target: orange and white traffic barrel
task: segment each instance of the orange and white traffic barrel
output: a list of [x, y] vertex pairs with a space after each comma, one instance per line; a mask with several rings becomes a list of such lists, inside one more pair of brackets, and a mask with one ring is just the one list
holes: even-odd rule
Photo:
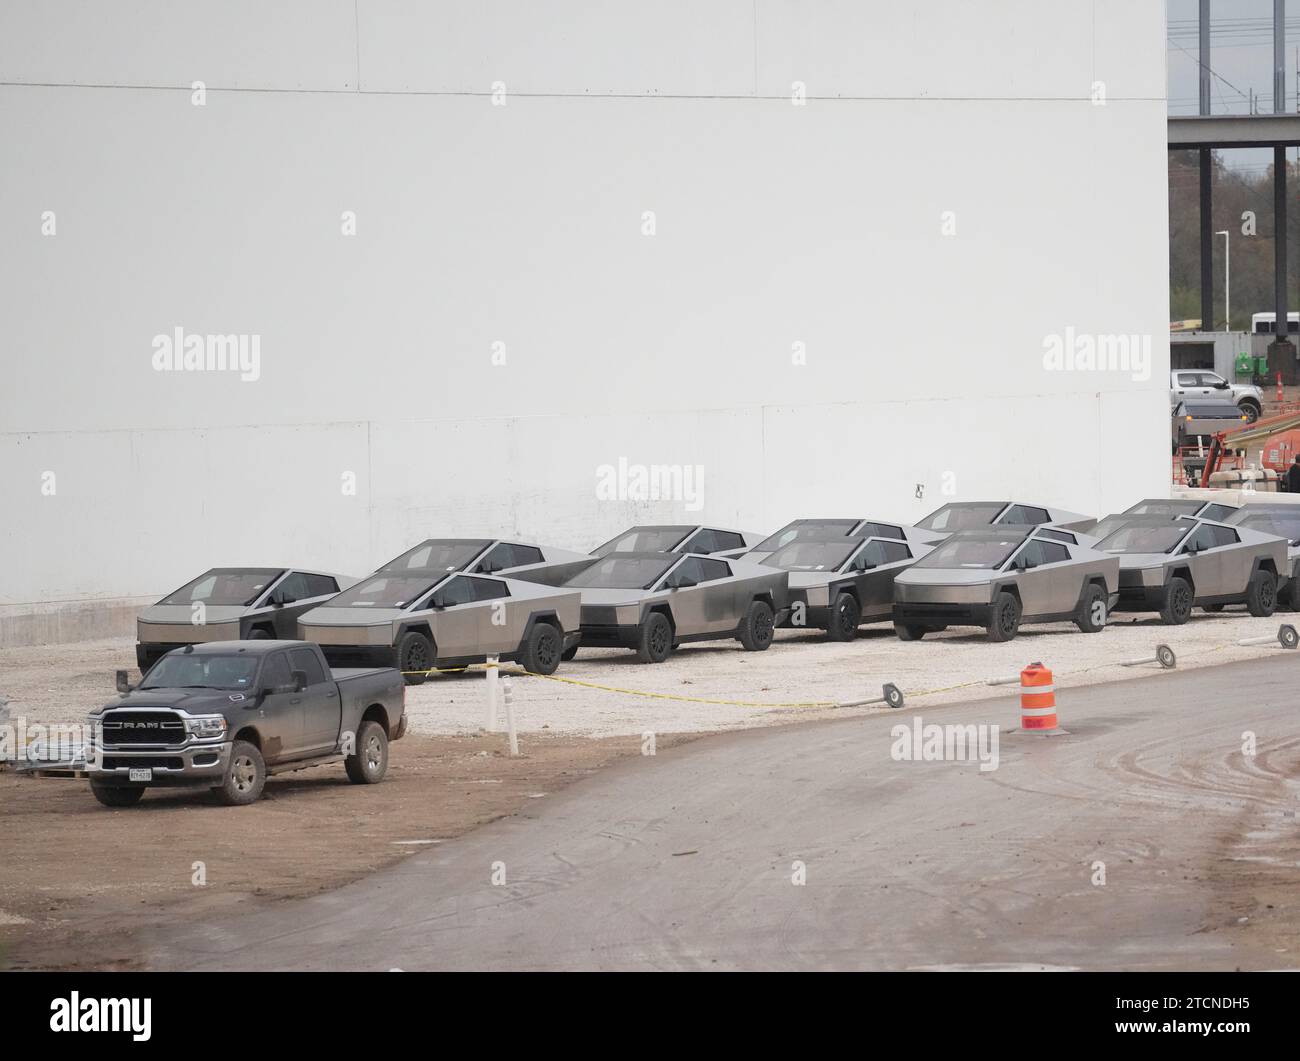
[[1055, 699], [1053, 672], [1040, 662], [1034, 662], [1021, 671], [1021, 727], [1023, 732], [1038, 733], [1060, 732]]

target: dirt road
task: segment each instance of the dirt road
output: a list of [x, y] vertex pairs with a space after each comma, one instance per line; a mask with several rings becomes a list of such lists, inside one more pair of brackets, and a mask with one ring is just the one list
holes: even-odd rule
[[[155, 790], [136, 808], [109, 811], [94, 801], [84, 780], [35, 780], [0, 771], [0, 968], [136, 969], [142, 965], [139, 930], [201, 917], [238, 918], [255, 902], [310, 895], [338, 887], [525, 806], [539, 805], [566, 785], [623, 756], [641, 754], [640, 739], [589, 740], [565, 736], [529, 735], [517, 760], [505, 756], [505, 736], [408, 737], [392, 745], [390, 775], [380, 786], [352, 786], [338, 764], [270, 779], [261, 802], [248, 808], [221, 807], [206, 793]], [[670, 749], [679, 738], [661, 734], [657, 746]], [[196, 882], [197, 863], [202, 863], [203, 883]]]
[[[1069, 691], [1060, 697], [1067, 736], [1047, 738], [1000, 732], [998, 768], [984, 771], [974, 762], [895, 760], [891, 730], [913, 712], [711, 737], [651, 758], [628, 759], [550, 799], [333, 893], [154, 934], [150, 963], [159, 968], [263, 969], [886, 968], [1017, 966], [1084, 968], [1267, 968], [1300, 966], [1300, 900], [1294, 887], [1299, 846], [1295, 813], [1300, 789], [1300, 718], [1295, 702], [1300, 660], [1288, 653], [1260, 661]], [[1017, 725], [1017, 700], [1003, 698], [921, 711], [924, 722]]]

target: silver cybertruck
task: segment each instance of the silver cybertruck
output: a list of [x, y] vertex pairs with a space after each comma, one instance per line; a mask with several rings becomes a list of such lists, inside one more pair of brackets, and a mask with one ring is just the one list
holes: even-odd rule
[[905, 524], [866, 517], [849, 518], [803, 519], [794, 520], [754, 546], [743, 558], [752, 562], [763, 563], [770, 554], [798, 539], [842, 537], [866, 538], [873, 537], [926, 544], [941, 540], [945, 535]]
[[764, 651], [772, 643], [774, 626], [783, 620], [788, 610], [788, 573], [742, 561], [692, 554], [653, 552], [612, 552], [570, 579], [561, 588], [581, 592], [581, 646], [633, 648], [642, 662], [663, 663], [677, 645], [690, 642], [737, 639], [747, 651]]
[[[1289, 569], [1285, 572], [1288, 579], [1278, 595], [1279, 606], [1289, 611], [1300, 611], [1300, 505], [1249, 502], [1222, 522], [1281, 537], [1288, 542]], [[1201, 605], [1206, 612], [1222, 611], [1223, 604]]]
[[916, 640], [951, 625], [984, 626], [989, 641], [1000, 642], [1014, 638], [1023, 623], [1074, 622], [1079, 630], [1090, 634], [1102, 630], [1119, 591], [1119, 558], [1090, 547], [1089, 540], [1058, 528], [1008, 527], [958, 531], [895, 578], [894, 619], [896, 632], [901, 640]]
[[796, 628], [821, 628], [833, 642], [855, 639], [860, 625], [892, 619], [895, 577], [932, 550], [930, 545], [880, 537], [848, 537], [825, 532], [816, 537], [807, 529], [793, 540], [769, 555], [763, 565], [789, 571], [790, 615], [781, 625]]
[[137, 662], [142, 674], [170, 650], [185, 645], [229, 640], [295, 639], [298, 616], [358, 581], [352, 577], [308, 570], [277, 567], [222, 567], [209, 570], [141, 612], [137, 618]]
[[452, 669], [483, 662], [490, 656], [520, 663], [525, 670], [541, 674], [553, 674], [566, 650], [576, 645], [579, 634], [579, 593], [514, 579], [434, 569], [380, 571], [299, 618], [297, 637], [318, 644], [331, 666], [390, 666], [401, 670], [408, 684], [422, 684], [432, 669]]
[[1164, 515], [1133, 518], [1100, 542], [1098, 548], [1120, 557], [1120, 610], [1158, 612], [1163, 623], [1176, 626], [1188, 622], [1193, 607], [1245, 603], [1253, 616], [1271, 616], [1277, 605], [1279, 588], [1285, 589], [1290, 569], [1287, 539], [1247, 527], [1194, 518], [1171, 519]]
[[1085, 531], [1095, 520], [1091, 517], [1061, 509], [1019, 502], [997, 501], [976, 501], [972, 502], [956, 502], [944, 505], [917, 522], [917, 528], [945, 535], [960, 530], [994, 527], [1027, 527], [1050, 525], [1070, 530]]
[[601, 558], [615, 552], [644, 552], [689, 553], [715, 556], [726, 559], [739, 557], [758, 543], [760, 536], [753, 533], [699, 525], [638, 525], [630, 528], [594, 549], [591, 555]]

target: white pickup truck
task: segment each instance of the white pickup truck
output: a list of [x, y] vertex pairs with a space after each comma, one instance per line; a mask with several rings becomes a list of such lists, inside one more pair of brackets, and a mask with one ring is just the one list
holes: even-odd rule
[[1262, 413], [1263, 391], [1252, 384], [1232, 384], [1216, 373], [1205, 369], [1170, 371], [1171, 392], [1171, 410], [1181, 403], [1208, 399], [1217, 400], [1229, 400], [1235, 403], [1247, 417], [1247, 422], [1254, 423]]

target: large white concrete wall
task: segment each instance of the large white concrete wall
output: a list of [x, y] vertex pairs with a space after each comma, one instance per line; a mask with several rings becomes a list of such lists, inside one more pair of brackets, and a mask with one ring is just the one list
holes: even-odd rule
[[[293, 562], [361, 574], [423, 535], [496, 532], [587, 548], [632, 521], [686, 519], [685, 503], [598, 500], [596, 466], [618, 462], [704, 466], [703, 520], [766, 531], [796, 516], [861, 512], [913, 519], [950, 498], [1013, 497], [1099, 513], [1166, 489], [1167, 235], [1163, 5], [1152, 0], [929, 0], [550, 2], [10, 0], [0, 6], [0, 609], [9, 641], [60, 632], [23, 619], [160, 594], [212, 563]], [[260, 335], [260, 378], [153, 370], [153, 337], [185, 332]], [[1150, 379], [1115, 372], [1043, 370], [1044, 338], [1070, 329], [1082, 335], [1142, 335], [1152, 348]], [[191, 82], [206, 82], [206, 106], [193, 106]], [[356, 235], [341, 234], [342, 212], [356, 212]], [[793, 83], [806, 85], [807, 104], [791, 104]]]

